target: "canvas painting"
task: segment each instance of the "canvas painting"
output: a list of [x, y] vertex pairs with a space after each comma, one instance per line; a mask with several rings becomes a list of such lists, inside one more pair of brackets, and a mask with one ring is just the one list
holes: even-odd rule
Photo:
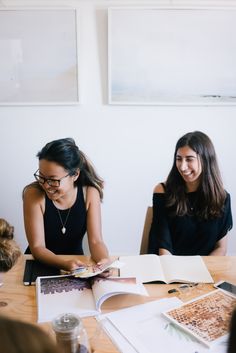
[[77, 26], [77, 14], [75, 9], [4, 9], [0, 9], [0, 104], [58, 104], [79, 103], [78, 80]]
[[182, 9], [172, 8], [110, 8], [109, 12], [108, 39], [108, 48], [109, 104], [182, 104], [197, 103], [203, 104], [236, 103], [236, 67], [234, 63], [236, 59], [236, 43], [234, 36], [236, 29], [236, 11], [231, 9], [202, 9], [186, 8]]

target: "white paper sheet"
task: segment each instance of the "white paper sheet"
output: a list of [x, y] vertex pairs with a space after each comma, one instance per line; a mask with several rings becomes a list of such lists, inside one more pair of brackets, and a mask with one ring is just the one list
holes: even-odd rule
[[99, 319], [104, 328], [120, 351], [126, 353], [156, 353], [157, 351], [161, 353], [168, 353], [172, 352], [179, 353], [226, 353], [227, 341], [219, 344], [210, 350], [173, 324], [163, 317], [162, 312], [181, 304], [181, 301], [177, 298], [173, 297], [171, 298], [166, 298], [120, 310], [108, 314], [100, 315]]

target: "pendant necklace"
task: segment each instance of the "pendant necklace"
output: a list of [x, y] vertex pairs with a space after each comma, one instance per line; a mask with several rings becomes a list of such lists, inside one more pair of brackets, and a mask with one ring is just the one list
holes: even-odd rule
[[61, 231], [63, 235], [66, 233], [66, 225], [71, 209], [70, 207], [66, 216], [65, 222], [62, 221], [62, 216], [61, 218], [60, 210], [57, 208], [56, 207], [60, 220], [62, 226]]

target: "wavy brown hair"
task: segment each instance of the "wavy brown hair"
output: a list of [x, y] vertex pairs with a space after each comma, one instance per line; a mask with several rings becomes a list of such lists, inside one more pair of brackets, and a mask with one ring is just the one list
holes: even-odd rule
[[38, 326], [36, 325], [18, 320], [14, 320], [0, 315], [0, 338], [1, 344], [0, 349], [0, 353], [60, 353], [59, 349], [56, 344], [49, 335]]
[[14, 227], [9, 224], [5, 219], [0, 218], [0, 239], [13, 239], [14, 233]]
[[166, 204], [173, 212], [176, 215], [182, 216], [188, 213], [188, 204], [186, 195], [187, 191], [185, 182], [179, 172], [176, 166], [176, 157], [178, 149], [187, 146], [197, 153], [200, 159], [202, 170], [200, 178], [200, 184], [197, 191], [198, 193], [197, 204], [195, 205], [197, 216], [204, 219], [219, 217], [222, 213], [226, 196], [226, 192], [224, 189], [214, 147], [212, 142], [208, 136], [202, 132], [198, 131], [194, 131], [186, 134], [178, 140], [175, 148], [173, 164], [166, 182]]
[[6, 272], [12, 268], [21, 254], [21, 251], [17, 243], [13, 240], [14, 232], [14, 227], [13, 227], [4, 219], [0, 219], [0, 272]]

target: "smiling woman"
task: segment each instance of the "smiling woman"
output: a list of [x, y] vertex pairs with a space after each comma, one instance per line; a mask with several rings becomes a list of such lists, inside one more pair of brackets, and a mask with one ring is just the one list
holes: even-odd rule
[[165, 183], [160, 183], [154, 188], [153, 201], [153, 219], [149, 237], [148, 253], [182, 255], [226, 255], [227, 246], [227, 233], [232, 227], [232, 218], [230, 200], [230, 196], [224, 189], [219, 170], [215, 151], [214, 147], [209, 137], [205, 134], [199, 131], [195, 131], [186, 134], [178, 140], [175, 150], [173, 165]]
[[59, 255], [65, 254], [72, 255], [83, 255], [82, 242], [85, 233], [87, 232], [90, 251], [94, 261], [100, 264], [109, 261], [107, 249], [102, 239], [100, 202], [103, 196], [103, 182], [98, 176], [88, 159], [71, 138], [64, 138], [47, 143], [37, 155], [39, 159], [39, 168], [34, 174], [36, 181], [25, 187], [23, 194], [25, 228], [29, 246], [25, 253], [32, 253], [35, 258], [48, 264], [66, 270], [72, 270], [83, 264], [75, 258], [71, 260], [66, 260]]

